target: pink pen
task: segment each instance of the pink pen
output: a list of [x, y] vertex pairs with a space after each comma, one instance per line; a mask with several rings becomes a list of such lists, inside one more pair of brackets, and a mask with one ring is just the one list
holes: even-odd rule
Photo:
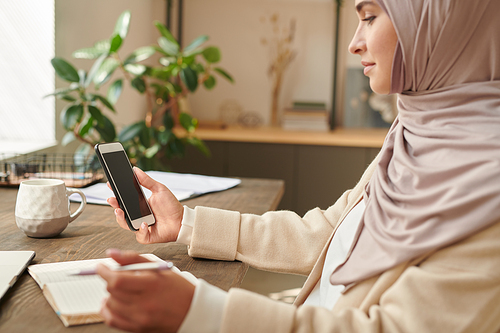
[[[150, 262], [133, 264], [121, 266], [111, 269], [117, 271], [131, 271], [154, 270], [170, 270], [174, 266], [172, 262], [167, 262], [164, 261], [160, 262]], [[78, 276], [87, 275], [93, 275], [97, 274], [95, 267], [94, 269], [82, 270], [78, 272], [68, 273], [68, 275], [80, 275]]]

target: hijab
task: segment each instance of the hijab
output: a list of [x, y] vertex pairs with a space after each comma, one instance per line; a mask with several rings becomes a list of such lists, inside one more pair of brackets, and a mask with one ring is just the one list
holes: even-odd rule
[[391, 92], [398, 93], [398, 116], [390, 128], [380, 153], [377, 166], [364, 194], [366, 207], [362, 220], [362, 228], [356, 244], [346, 262], [335, 270], [329, 279], [332, 284], [350, 284], [373, 276], [402, 263], [429, 253], [464, 239], [500, 221], [500, 39], [499, 0], [377, 0], [382, 9], [389, 15], [398, 36], [398, 44], [395, 51], [391, 81]]

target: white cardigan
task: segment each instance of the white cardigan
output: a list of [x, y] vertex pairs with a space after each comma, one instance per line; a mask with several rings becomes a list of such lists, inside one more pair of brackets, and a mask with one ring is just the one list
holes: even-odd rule
[[[314, 306], [320, 306], [331, 310], [345, 288], [343, 285], [331, 285], [329, 278], [335, 268], [344, 262], [352, 246], [354, 240], [361, 230], [360, 223], [365, 207], [364, 201], [362, 201], [353, 208], [335, 234], [329, 247], [322, 273], [322, 277], [311, 294], [309, 295], [304, 304]], [[215, 333], [220, 331], [223, 312], [227, 296], [226, 292], [199, 279], [199, 283], [196, 285], [195, 292], [189, 311], [178, 333], [188, 333], [192, 332], [203, 333]], [[194, 209], [184, 206], [184, 212], [181, 229], [176, 242], [190, 246], [194, 223], [195, 213]]]
[[225, 300], [220, 333], [303, 333], [307, 332], [324, 333], [380, 333], [416, 333], [425, 332], [498, 333], [500, 329], [500, 308], [497, 303], [500, 298], [500, 241], [500, 222], [463, 240], [411, 261], [403, 263], [376, 276], [346, 287], [332, 310], [303, 304], [314, 289], [321, 277], [328, 248], [337, 228], [356, 204], [362, 200], [364, 189], [375, 168], [373, 162], [356, 187], [343, 194], [335, 204], [326, 210], [314, 209], [302, 217], [287, 211], [269, 212], [260, 216], [204, 207], [195, 207], [195, 223], [188, 252], [190, 256], [223, 260], [240, 260], [260, 269], [286, 273], [307, 274], [308, 278], [296, 300], [294, 305], [274, 301], [266, 297], [237, 288], [230, 289]]

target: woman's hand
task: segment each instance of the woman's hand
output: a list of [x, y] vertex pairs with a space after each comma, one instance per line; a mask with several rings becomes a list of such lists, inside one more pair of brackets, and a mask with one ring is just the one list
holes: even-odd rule
[[[167, 242], [171, 242], [176, 240], [180, 229], [184, 209], [182, 205], [170, 191], [166, 186], [154, 180], [137, 167], [134, 167], [134, 171], [141, 185], [153, 192], [149, 200], [149, 204], [154, 214], [156, 221], [154, 225], [148, 227], [146, 223], [142, 224], [136, 234], [136, 238], [139, 243], [144, 244]], [[116, 220], [121, 227], [128, 230], [128, 226], [126, 222], [124, 212], [120, 209], [116, 198], [112, 197], [106, 200], [115, 210]]]
[[[103, 265], [98, 265], [97, 272], [107, 283], [108, 297], [103, 301], [100, 313], [107, 325], [131, 332], [177, 332], [188, 311], [194, 294], [195, 286], [178, 274], [171, 271], [114, 271]], [[108, 255], [122, 265], [144, 262], [148, 260], [133, 252], [121, 252], [117, 250], [109, 250]]]

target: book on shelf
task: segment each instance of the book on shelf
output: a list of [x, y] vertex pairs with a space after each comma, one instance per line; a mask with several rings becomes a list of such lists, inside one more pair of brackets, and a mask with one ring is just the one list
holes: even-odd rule
[[326, 104], [322, 102], [306, 101], [294, 101], [291, 108], [294, 109], [313, 110], [326, 110]]
[[329, 131], [329, 112], [325, 109], [316, 109], [318, 110], [305, 109], [289, 108], [284, 110], [282, 117], [282, 126], [284, 129], [295, 130], [304, 130], [325, 131]]
[[[55, 312], [66, 327], [70, 326], [103, 322], [103, 317], [99, 314], [102, 300], [108, 295], [106, 288], [106, 282], [98, 275], [88, 275], [82, 276], [69, 274], [77, 271], [95, 268], [98, 263], [102, 263], [112, 268], [120, 265], [110, 258], [104, 258], [102, 259], [97, 259], [51, 263], [30, 265], [28, 268], [29, 273], [41, 288], [44, 296]], [[164, 261], [153, 254], [143, 254], [142, 256], [152, 261]]]
[[324, 132], [329, 131], [329, 126], [328, 122], [324, 121], [305, 121], [283, 120], [282, 123], [282, 128], [286, 130], [293, 130], [316, 131], [322, 131]]

